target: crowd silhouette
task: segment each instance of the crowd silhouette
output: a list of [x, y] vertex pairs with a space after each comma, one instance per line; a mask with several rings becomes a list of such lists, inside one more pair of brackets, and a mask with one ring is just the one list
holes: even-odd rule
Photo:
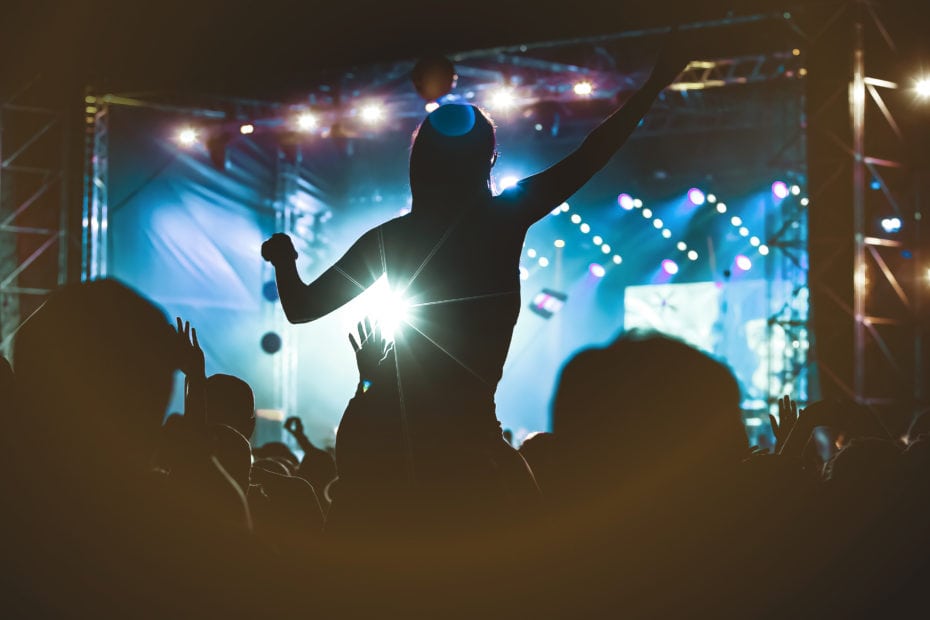
[[[420, 126], [411, 150], [412, 213], [369, 231], [329, 270], [309, 285], [299, 280], [294, 247], [284, 234], [270, 238], [261, 254], [274, 264], [284, 312], [293, 323], [314, 320], [347, 302], [381, 277], [410, 304], [411, 315], [390, 340], [368, 319], [350, 337], [360, 381], [340, 423], [334, 454], [312, 445], [298, 416], [283, 424], [304, 454], [299, 460], [283, 441], [251, 446], [256, 409], [251, 386], [230, 374], [206, 376], [198, 332], [178, 317], [174, 324], [144, 296], [111, 279], [71, 285], [57, 290], [16, 335], [12, 363], [0, 357], [0, 404], [4, 413], [3, 605], [5, 617], [311, 617], [322, 614], [338, 617], [891, 617], [920, 612], [928, 567], [928, 415], [917, 416], [905, 439], [891, 437], [870, 410], [850, 402], [817, 402], [801, 410], [786, 396], [771, 423], [777, 443], [772, 450], [747, 445], [737, 383], [726, 364], [665, 335], [632, 332], [568, 359], [554, 388], [553, 431], [528, 437], [517, 450], [502, 434], [493, 403], [520, 305], [518, 261], [527, 227], [559, 205], [601, 168], [632, 132], [655, 98], [684, 65], [673, 47], [661, 57], [648, 83], [565, 160], [493, 198], [488, 180], [496, 157], [493, 123], [473, 105], [442, 106]], [[176, 369], [185, 374], [185, 412], [165, 417]]]

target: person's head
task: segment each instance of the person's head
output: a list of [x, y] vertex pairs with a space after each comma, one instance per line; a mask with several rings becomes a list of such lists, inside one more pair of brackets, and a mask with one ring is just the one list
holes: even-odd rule
[[226, 425], [213, 425], [210, 430], [213, 455], [224, 469], [243, 491], [247, 491], [250, 483], [251, 457], [251, 449], [247, 439], [235, 429]]
[[439, 208], [465, 196], [490, 195], [490, 171], [496, 158], [495, 128], [489, 117], [478, 107], [467, 104], [446, 104], [431, 112], [415, 131], [410, 158], [410, 181], [414, 202], [414, 209], [422, 209], [425, 203], [430, 208]]
[[170, 395], [179, 352], [177, 337], [160, 309], [122, 284], [110, 279], [66, 286], [52, 294], [44, 306], [23, 326], [15, 341], [14, 360], [22, 401], [30, 407], [30, 435], [39, 435], [62, 459], [81, 453], [80, 462], [112, 462], [114, 470], [131, 462], [146, 466], [157, 439]]
[[608, 467], [624, 462], [627, 470], [631, 463], [648, 463], [671, 470], [689, 471], [696, 467], [736, 465], [745, 453], [747, 441], [741, 419], [739, 387], [731, 372], [726, 366], [682, 342], [662, 335], [633, 333], [622, 336], [607, 347], [588, 349], [575, 356], [562, 370], [553, 409], [554, 434], [572, 456]]
[[248, 383], [234, 376], [223, 374], [213, 374], [206, 380], [207, 414], [207, 419], [210, 424], [217, 424], [230, 426], [248, 439], [252, 436], [256, 423], [253, 391]]
[[297, 458], [291, 450], [283, 442], [268, 442], [253, 450], [253, 454], [256, 459], [273, 459], [281, 462], [286, 469], [288, 474], [293, 470], [297, 469], [299, 462]]

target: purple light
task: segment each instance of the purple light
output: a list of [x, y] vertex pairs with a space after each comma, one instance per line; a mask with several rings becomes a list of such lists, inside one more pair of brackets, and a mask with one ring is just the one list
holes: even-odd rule
[[696, 188], [691, 188], [688, 192], [688, 198], [691, 203], [696, 206], [704, 205], [706, 199], [705, 195], [700, 189]]
[[673, 275], [678, 274], [679, 268], [676, 262], [670, 259], [664, 259], [661, 264], [663, 271], [669, 275]]
[[618, 202], [619, 206], [625, 210], [632, 210], [634, 207], [634, 199], [629, 194], [623, 193], [618, 196]]
[[746, 271], [750, 270], [752, 266], [752, 262], [747, 256], [743, 255], [737, 255], [735, 259], [735, 264], [736, 268], [742, 271]]
[[772, 184], [772, 192], [775, 197], [779, 199], [783, 199], [787, 197], [790, 192], [788, 187], [786, 183], [782, 181], [777, 181]]
[[602, 278], [606, 273], [605, 268], [601, 265], [596, 263], [592, 263], [589, 267], [589, 271], [594, 277], [598, 278]]

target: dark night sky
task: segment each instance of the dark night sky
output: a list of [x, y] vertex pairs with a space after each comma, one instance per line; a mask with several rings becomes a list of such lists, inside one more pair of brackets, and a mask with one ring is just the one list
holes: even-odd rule
[[[786, 0], [622, 1], [577, 1], [563, 4], [552, 0], [476, 0], [457, 2], [433, 0], [296, 2], [281, 0], [118, 2], [110, 0], [5, 0], [0, 21], [0, 65], [3, 85], [18, 84], [40, 71], [61, 85], [91, 82], [106, 90], [179, 90], [247, 95], [281, 93], [313, 80], [321, 69], [338, 69], [349, 65], [416, 57], [429, 50], [455, 51], [611, 32], [678, 21], [714, 18], [816, 4], [837, 4]], [[908, 20], [915, 32], [925, 32], [926, 15], [916, 19], [911, 13], [926, 2], [895, 0], [891, 3], [907, 7]], [[888, 14], [903, 14], [905, 10], [886, 9]]]

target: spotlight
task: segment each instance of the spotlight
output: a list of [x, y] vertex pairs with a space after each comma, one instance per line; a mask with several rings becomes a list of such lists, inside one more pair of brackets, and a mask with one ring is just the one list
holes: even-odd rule
[[601, 251], [605, 254], [609, 254], [611, 251], [611, 246], [608, 244], [604, 243], [601, 247]]
[[536, 249], [531, 248], [527, 250], [527, 256], [531, 258], [535, 258], [537, 255]]
[[198, 140], [198, 133], [196, 129], [188, 127], [182, 129], [178, 132], [177, 139], [181, 146], [188, 147], [193, 146]]
[[253, 134], [255, 130], [254, 126], [248, 123], [240, 126], [239, 130], [241, 135], [246, 135]]
[[690, 250], [687, 255], [688, 259], [692, 261], [696, 261], [698, 258], [698, 253], [694, 250]]
[[316, 128], [318, 124], [318, 121], [315, 115], [309, 112], [304, 112], [297, 116], [296, 122], [298, 130], [303, 131], [310, 131]]
[[754, 247], [758, 247], [761, 243], [760, 239], [756, 236], [752, 236], [749, 240], [750, 244]]
[[641, 208], [643, 205], [642, 199], [636, 198], [633, 201], [633, 206], [637, 208]]
[[560, 208], [562, 212], [568, 212], [570, 209], [570, 205], [566, 202], [565, 202], [561, 204], [559, 208]]
[[592, 94], [593, 90], [593, 86], [590, 82], [586, 81], [582, 81], [574, 84], [573, 89], [574, 93], [579, 96], [588, 96]]
[[549, 264], [549, 260], [545, 257], [539, 257], [538, 262], [539, 266], [544, 268], [548, 266]]
[[726, 213], [727, 209], [727, 205], [725, 203], [721, 202], [716, 205], [716, 208], [717, 212], [721, 214]]
[[678, 273], [679, 269], [678, 265], [673, 260], [669, 259], [665, 259], [661, 262], [661, 266], [664, 272], [669, 275], [674, 275]]
[[618, 202], [619, 206], [625, 210], [632, 210], [634, 207], [634, 199], [628, 194], [623, 193], [618, 196]]
[[899, 232], [902, 226], [901, 218], [895, 217], [890, 218], [885, 218], [881, 220], [881, 226], [884, 231], [889, 234]]
[[771, 189], [774, 196], [779, 199], [785, 199], [789, 194], [789, 189], [786, 183], [782, 181], [777, 181], [772, 184]]
[[796, 185], [792, 185], [790, 189], [790, 193], [795, 196], [799, 195], [801, 193], [801, 189], [800, 186]]
[[377, 123], [383, 119], [384, 115], [384, 110], [380, 105], [374, 104], [369, 104], [362, 107], [360, 111], [360, 118], [366, 123], [372, 125]]
[[687, 246], [685, 242], [681, 241], [679, 241], [676, 246], [678, 250], [683, 252], [687, 250]]
[[672, 235], [671, 231], [668, 229], [663, 229], [661, 233], [664, 238], [669, 239]]
[[590, 226], [586, 223], [582, 223], [579, 228], [580, 230], [583, 234], [587, 234], [590, 230]]
[[758, 251], [760, 255], [765, 256], [769, 254], [769, 249], [767, 245], [760, 245], [758, 249]]
[[592, 263], [589, 267], [589, 271], [594, 277], [598, 278], [602, 278], [606, 273], [606, 269], [601, 265], [596, 263]]
[[501, 178], [499, 185], [500, 189], [503, 190], [516, 186], [519, 180], [517, 176], [509, 175]]
[[557, 248], [564, 248], [565, 246], [565, 241], [561, 239], [556, 239], [554, 242], [554, 246]]
[[916, 83], [915, 88], [916, 92], [921, 98], [926, 99], [930, 99], [930, 77], [926, 77], [919, 79]]
[[576, 213], [571, 216], [571, 222], [575, 224], [580, 224], [582, 219], [580, 215]]
[[664, 225], [663, 220], [659, 219], [661, 218], [656, 218], [653, 222], [654, 227], [657, 229], [661, 229]]
[[809, 202], [809, 198], [805, 197], [800, 200], [800, 204], [803, 206], [808, 206], [810, 201]]
[[440, 104], [434, 101], [432, 101], [425, 104], [425, 112], [430, 113], [434, 111], [440, 107]]
[[704, 193], [700, 189], [696, 188], [691, 188], [688, 192], [688, 198], [691, 203], [696, 206], [704, 205], [706, 199]]
[[651, 210], [647, 208], [643, 208], [645, 209], [642, 209], [642, 214], [644, 218], [651, 218], [653, 214]]
[[527, 268], [521, 265], [519, 268], [520, 279], [523, 280], [527, 280], [529, 276], [529, 272]]
[[602, 236], [596, 235], [592, 238], [593, 243], [597, 245], [601, 245], [603, 242]]
[[500, 87], [490, 96], [490, 105], [497, 110], [505, 111], [513, 107], [516, 101], [515, 95], [512, 88], [506, 87]]
[[741, 226], [742, 225], [742, 221], [740, 217], [734, 215], [731, 219], [731, 224], [735, 227]]
[[622, 263], [622, 257], [619, 255], [614, 255], [612, 258], [613, 263], [618, 265]]
[[735, 264], [736, 268], [742, 271], [747, 271], [751, 269], [752, 263], [750, 259], [746, 256], [741, 254], [736, 256], [735, 260]]
[[562, 211], [561, 208], [557, 207], [551, 211], [551, 215], [555, 216], [559, 215]]
[[706, 201], [710, 203], [715, 203], [717, 199], [715, 195], [713, 194], [708, 194], [706, 197]]
[[749, 230], [747, 227], [743, 226], [741, 227], [740, 227], [738, 231], [740, 236], [745, 237], [749, 236]]

